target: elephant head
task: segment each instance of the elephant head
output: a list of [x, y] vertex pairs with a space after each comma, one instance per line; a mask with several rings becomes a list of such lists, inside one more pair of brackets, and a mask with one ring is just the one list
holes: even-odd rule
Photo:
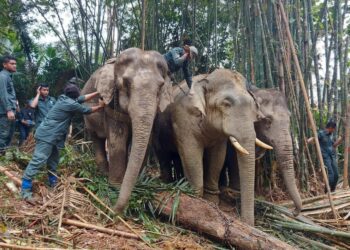
[[[247, 90], [245, 85], [246, 80], [241, 74], [228, 70], [220, 69], [215, 71], [207, 76], [201, 76], [201, 78], [194, 78], [193, 84], [189, 94], [192, 104], [197, 111], [203, 117], [201, 126], [203, 132], [206, 136], [205, 141], [210, 147], [210, 142], [222, 138], [229, 139], [232, 144], [238, 153], [238, 160], [240, 177], [241, 193], [241, 214], [244, 221], [252, 225], [254, 224], [254, 187], [255, 165], [255, 149], [256, 137], [254, 124], [257, 120], [259, 111], [256, 103], [253, 97]], [[216, 184], [220, 176], [216, 176]], [[220, 174], [221, 168], [215, 174]]]
[[254, 88], [252, 90], [263, 114], [264, 114], [264, 118], [255, 123], [257, 137], [263, 141], [272, 145], [275, 150], [276, 158], [279, 167], [282, 173], [283, 179], [289, 193], [296, 207], [294, 214], [297, 215], [301, 211], [302, 203], [296, 184], [294, 169], [293, 154], [293, 147], [290, 130], [290, 113], [284, 96], [280, 91], [272, 89], [262, 89]]
[[106, 104], [109, 104], [109, 108], [116, 109], [120, 112], [127, 114], [131, 120], [132, 138], [132, 144], [125, 174], [121, 186], [120, 194], [117, 201], [115, 209], [118, 212], [122, 212], [128, 203], [129, 198], [136, 181], [144, 159], [152, 128], [157, 109], [163, 110], [171, 100], [166, 98], [164, 89], [170, 87], [169, 80], [167, 73], [167, 64], [162, 55], [154, 51], [146, 51], [136, 48], [131, 48], [122, 52], [116, 59], [114, 66], [114, 75], [111, 76], [111, 69], [100, 70], [100, 76], [96, 82], [95, 87], [100, 94]]

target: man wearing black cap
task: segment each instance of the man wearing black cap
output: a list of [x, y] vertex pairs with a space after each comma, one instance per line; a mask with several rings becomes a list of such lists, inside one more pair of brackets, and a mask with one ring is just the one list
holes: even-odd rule
[[90, 107], [80, 104], [97, 96], [98, 92], [91, 93], [84, 96], [80, 96], [80, 90], [76, 85], [68, 84], [64, 90], [64, 94], [59, 97], [55, 105], [50, 110], [45, 118], [37, 129], [35, 134], [36, 144], [35, 150], [32, 159], [27, 166], [22, 179], [22, 198], [26, 200], [32, 200], [32, 180], [42, 168], [46, 162], [50, 171], [48, 175], [49, 180], [49, 184], [52, 188], [57, 183], [56, 170], [59, 159], [59, 152], [57, 144], [62, 141], [65, 137], [73, 116], [77, 113], [88, 114], [98, 111], [104, 107], [104, 103], [101, 99], [98, 106]]

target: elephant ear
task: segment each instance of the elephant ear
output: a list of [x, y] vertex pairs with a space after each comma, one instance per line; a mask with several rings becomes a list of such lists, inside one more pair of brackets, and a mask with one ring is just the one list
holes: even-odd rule
[[166, 76], [165, 81], [160, 91], [158, 103], [158, 111], [162, 112], [174, 101], [173, 96], [173, 88], [171, 83], [170, 85], [170, 80], [168, 76]]
[[114, 65], [116, 61], [116, 57], [108, 60], [102, 68], [100, 68], [96, 79], [95, 86], [96, 89], [99, 93], [103, 99], [106, 104], [109, 104], [113, 98], [114, 90], [115, 86], [114, 75]]
[[189, 97], [194, 108], [198, 109], [204, 117], [206, 114], [206, 102], [205, 98], [206, 88], [205, 86], [208, 82], [208, 80], [204, 78], [198, 81], [194, 81], [192, 84], [192, 86], [189, 93]]

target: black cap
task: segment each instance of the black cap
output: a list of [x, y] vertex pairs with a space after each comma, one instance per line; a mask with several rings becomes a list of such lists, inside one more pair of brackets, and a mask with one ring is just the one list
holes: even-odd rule
[[80, 91], [79, 87], [73, 84], [67, 84], [64, 89], [64, 94], [69, 97], [73, 99], [77, 99], [80, 95]]

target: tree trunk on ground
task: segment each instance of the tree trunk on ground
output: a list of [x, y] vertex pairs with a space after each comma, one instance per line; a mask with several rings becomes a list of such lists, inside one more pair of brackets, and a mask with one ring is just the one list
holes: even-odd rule
[[[180, 195], [179, 200], [172, 198], [168, 199], [169, 193], [163, 193], [158, 196], [154, 203], [155, 206], [159, 207], [160, 213], [167, 217], [171, 217], [174, 203], [178, 203], [175, 221], [178, 223], [192, 230], [202, 233], [218, 241], [224, 242], [228, 245], [239, 247], [241, 249], [296, 249], [278, 239], [242, 222], [236, 218], [225, 214], [214, 204], [202, 199], [195, 198], [182, 194]], [[167, 203], [163, 205], [162, 200]]]

